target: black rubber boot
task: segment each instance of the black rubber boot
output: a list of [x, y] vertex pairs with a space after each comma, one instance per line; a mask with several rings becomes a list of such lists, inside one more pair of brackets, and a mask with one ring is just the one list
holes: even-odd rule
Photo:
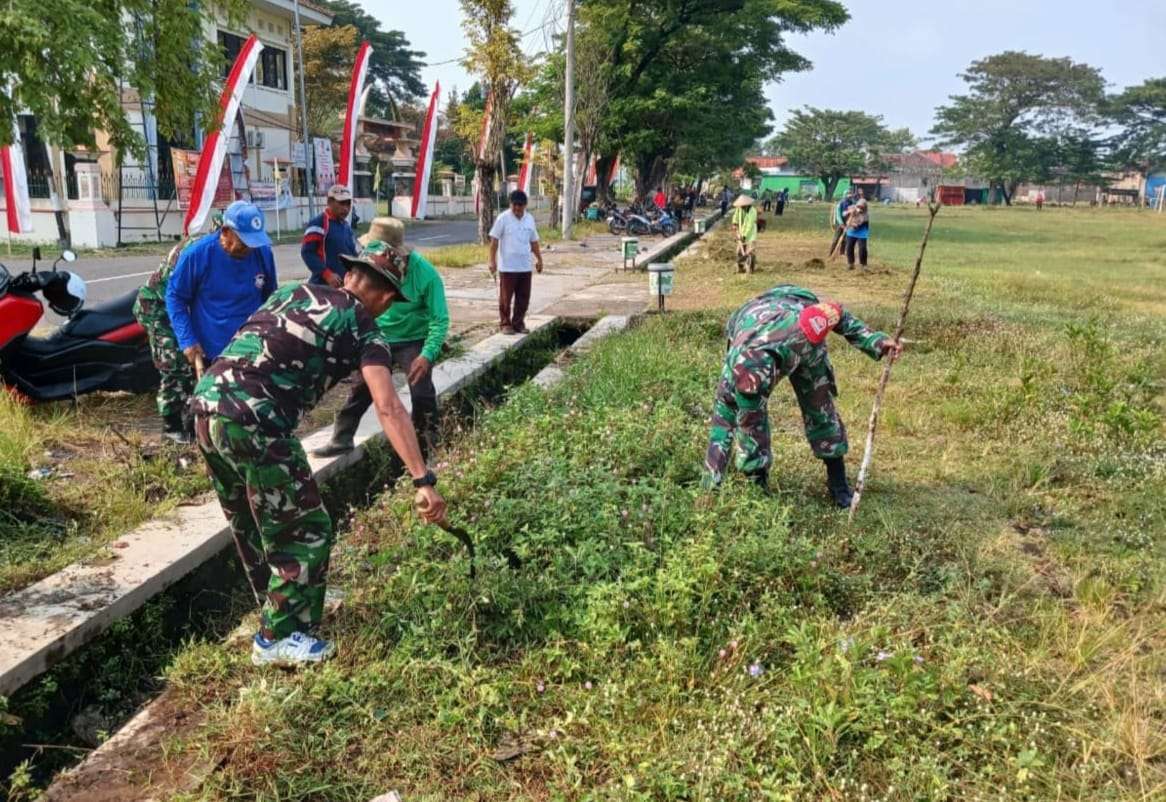
[[827, 473], [827, 485], [832, 498], [838, 507], [846, 510], [850, 507], [853, 495], [846, 478], [844, 458], [824, 459]]
[[313, 456], [324, 458], [335, 457], [349, 452], [353, 450], [354, 444], [352, 440], [344, 441], [339, 441], [334, 438], [329, 443], [312, 451]]
[[163, 417], [163, 430], [162, 435], [164, 438], [180, 444], [188, 444], [193, 442], [193, 435], [191, 427], [181, 414]]
[[759, 487], [765, 492], [769, 492], [768, 480], [769, 472], [768, 468], [764, 468], [757, 471], [746, 473], [745, 475], [748, 480]]

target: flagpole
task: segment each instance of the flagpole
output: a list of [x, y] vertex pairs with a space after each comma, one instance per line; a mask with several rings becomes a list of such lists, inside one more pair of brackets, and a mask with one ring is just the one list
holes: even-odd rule
[[310, 148], [305, 83], [302, 43], [302, 32], [299, 9], [299, 0], [293, 0], [294, 23], [296, 30], [297, 69], [299, 80], [299, 91], [306, 184], [306, 191], [309, 217], [315, 217], [315, 209], [314, 194], [315, 190], [314, 171], [314, 148]]

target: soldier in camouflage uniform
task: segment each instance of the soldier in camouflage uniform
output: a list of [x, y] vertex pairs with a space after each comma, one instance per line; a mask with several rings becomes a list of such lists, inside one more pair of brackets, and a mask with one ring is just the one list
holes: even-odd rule
[[[173, 248], [139, 290], [133, 309], [134, 316], [146, 331], [154, 364], [160, 375], [157, 405], [163, 424], [163, 436], [180, 443], [189, 443], [193, 440], [188, 407], [195, 383], [194, 370], [180, 348], [167, 311], [165, 299], [168, 282], [182, 252], [199, 239], [195, 237], [184, 240]], [[217, 233], [222, 226], [222, 212], [214, 212], [211, 233]]]
[[182, 250], [195, 240], [189, 239], [173, 248], [140, 289], [133, 308], [134, 316], [146, 331], [154, 364], [161, 376], [157, 397], [157, 407], [163, 422], [163, 436], [180, 443], [192, 442], [187, 408], [195, 383], [194, 369], [183, 354], [171, 325], [165, 302], [166, 285]]
[[772, 460], [767, 401], [780, 379], [788, 376], [802, 412], [806, 436], [815, 455], [826, 463], [828, 488], [837, 505], [848, 508], [852, 495], [845, 476], [844, 457], [848, 449], [846, 431], [832, 400], [838, 394], [824, 339], [832, 329], [875, 360], [887, 354], [898, 355], [901, 347], [887, 335], [873, 330], [832, 301], [821, 302], [812, 291], [792, 285], [780, 285], [748, 302], [731, 316], [726, 326], [727, 354], [716, 393], [705, 462], [705, 487], [717, 487], [723, 480], [735, 438], [738, 450], [737, 467], [752, 480], [765, 488]]
[[424, 520], [440, 522], [446, 505], [434, 488], [437, 479], [424, 465], [410, 417], [392, 387], [390, 351], [374, 320], [402, 295], [403, 259], [385, 243], [375, 240], [368, 243], [359, 257], [344, 257], [347, 269], [342, 288], [305, 284], [281, 287], [247, 320], [200, 381], [194, 393], [195, 433], [257, 599], [262, 601], [261, 627], [252, 642], [253, 664], [295, 664], [324, 661], [334, 653], [333, 645], [309, 634], [321, 620], [333, 529], [300, 441], [293, 435], [303, 413], [313, 407], [330, 387], [359, 368], [369, 389], [386, 435], [415, 481]]

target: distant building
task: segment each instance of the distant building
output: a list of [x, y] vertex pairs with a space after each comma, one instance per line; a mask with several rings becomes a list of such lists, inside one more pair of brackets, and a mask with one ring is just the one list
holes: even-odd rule
[[[34, 231], [15, 239], [32, 242], [48, 242], [58, 239], [57, 223], [50, 202], [50, 171], [65, 190], [60, 199], [69, 236], [76, 247], [96, 247], [143, 240], [170, 239], [180, 236], [184, 211], [177, 200], [172, 150], [197, 150], [197, 131], [170, 141], [158, 131], [148, 103], [144, 105], [134, 89], [125, 87], [121, 99], [129, 121], [148, 143], [146, 159], [116, 153], [104, 131], [95, 131], [96, 149], [47, 147], [39, 136], [36, 116], [18, 115], [32, 199]], [[264, 45], [251, 80], [244, 91], [240, 111], [241, 125], [230, 130], [228, 165], [237, 196], [252, 198], [266, 210], [269, 227], [287, 229], [302, 226], [307, 216], [306, 194], [321, 187], [309, 187], [298, 143], [302, 136], [297, 103], [293, 0], [253, 0], [240, 27], [229, 26], [224, 19], [203, 29], [207, 39], [224, 49], [228, 70], [247, 37], [254, 33]], [[405, 139], [411, 127], [388, 121], [363, 121], [369, 128], [358, 139], [355, 178], [360, 216], [371, 217], [369, 151], [392, 154], [386, 159], [395, 170], [412, 173], [411, 142]], [[298, 0], [301, 25], [330, 25], [333, 18], [329, 11], [306, 0]], [[382, 164], [382, 180], [387, 182], [392, 171]], [[275, 181], [277, 164], [281, 180], [278, 195]], [[321, 145], [330, 157], [331, 145]]]

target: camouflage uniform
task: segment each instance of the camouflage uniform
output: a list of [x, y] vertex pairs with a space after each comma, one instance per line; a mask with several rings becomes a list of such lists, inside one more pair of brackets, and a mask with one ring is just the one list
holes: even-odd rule
[[[744, 304], [726, 324], [727, 354], [715, 397], [705, 464], [705, 487], [717, 486], [723, 480], [735, 437], [738, 449], [737, 468], [750, 475], [764, 474], [772, 463], [767, 400], [781, 378], [788, 376], [801, 409], [806, 436], [816, 457], [826, 460], [842, 457], [848, 450], [846, 431], [833, 402], [837, 390], [825, 343], [814, 345], [807, 340], [797, 321], [802, 309], [819, 301], [811, 291], [792, 285], [780, 285]], [[880, 359], [886, 334], [870, 330], [860, 319], [844, 311], [834, 330], [873, 359]]]
[[391, 367], [390, 351], [372, 317], [350, 292], [324, 285], [300, 285], [280, 287], [244, 325], [197, 385], [194, 398], [195, 433], [257, 599], [263, 601], [261, 632], [267, 639], [280, 639], [296, 631], [307, 631], [321, 620], [333, 529], [301, 444], [293, 433], [303, 413], [315, 405], [328, 389], [360, 367], [372, 365]]
[[193, 391], [195, 380], [194, 370], [180, 348], [169, 318], [165, 302], [166, 287], [181, 252], [195, 240], [191, 239], [173, 248], [140, 289], [133, 308], [134, 316], [147, 332], [153, 362], [160, 375], [160, 383], [157, 398], [157, 409], [164, 421], [178, 423], [186, 414], [188, 403]]

